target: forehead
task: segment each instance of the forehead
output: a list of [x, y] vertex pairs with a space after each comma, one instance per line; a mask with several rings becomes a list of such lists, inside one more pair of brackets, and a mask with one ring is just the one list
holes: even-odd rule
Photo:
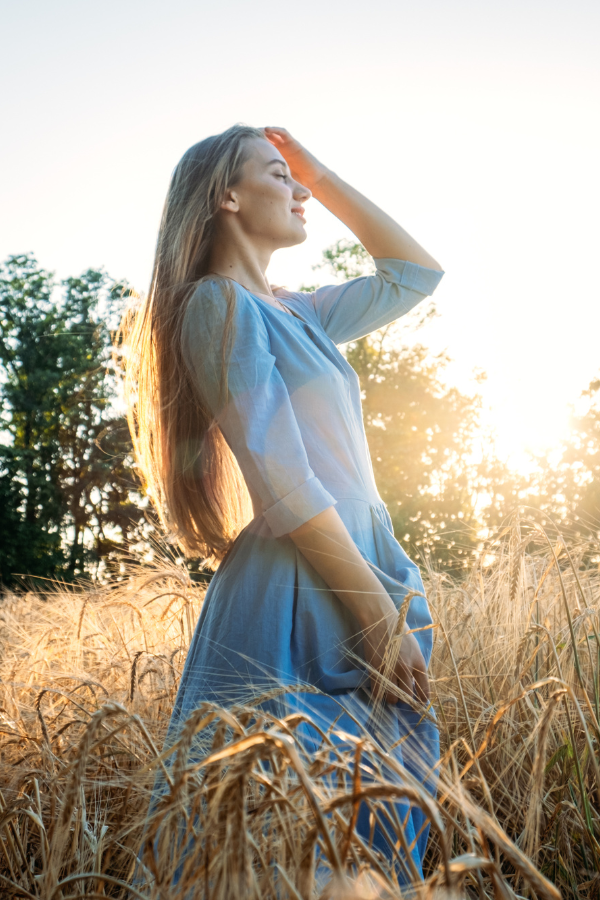
[[286, 165], [285, 161], [278, 149], [265, 138], [252, 138], [249, 142], [247, 162], [261, 167], [262, 168], [266, 166], [275, 159]]

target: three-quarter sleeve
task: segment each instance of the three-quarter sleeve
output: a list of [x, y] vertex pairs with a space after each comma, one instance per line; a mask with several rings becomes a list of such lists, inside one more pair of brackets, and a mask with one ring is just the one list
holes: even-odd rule
[[444, 273], [401, 260], [384, 258], [374, 260], [376, 271], [374, 275], [357, 278], [340, 285], [332, 285], [318, 288], [312, 295], [315, 312], [325, 332], [337, 344], [358, 339], [388, 324], [408, 312], [427, 296], [433, 293]]
[[[265, 518], [276, 538], [288, 533], [336, 502], [312, 472], [286, 385], [277, 369], [275, 356], [271, 352], [268, 333], [260, 311], [248, 293], [236, 288], [236, 304], [233, 322], [234, 338], [224, 372], [221, 349], [227, 306], [219, 283], [211, 280], [201, 283], [189, 302], [182, 328], [182, 347], [185, 359], [198, 390], [214, 415], [215, 420], [236, 457], [251, 494], [260, 500]], [[222, 385], [226, 373], [227, 377], [227, 393], [222, 397]]]

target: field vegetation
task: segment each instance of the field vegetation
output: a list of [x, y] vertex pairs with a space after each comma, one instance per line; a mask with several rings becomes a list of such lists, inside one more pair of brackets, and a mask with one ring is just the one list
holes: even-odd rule
[[[119, 402], [120, 349], [113, 345], [119, 317], [134, 291], [93, 269], [58, 285], [31, 255], [20, 255], [0, 267], [0, 896], [60, 900], [95, 897], [208, 900], [407, 896], [597, 898], [600, 891], [600, 379], [595, 379], [583, 395], [569, 435], [551, 458], [540, 459], [525, 478], [495, 456], [493, 437], [481, 429], [481, 395], [459, 391], [446, 382], [447, 355], [433, 355], [421, 342], [422, 328], [435, 313], [433, 304], [341, 349], [360, 377], [365, 427], [379, 492], [389, 508], [396, 537], [422, 568], [435, 624], [431, 706], [440, 726], [442, 750], [435, 800], [372, 739], [352, 740], [333, 724], [310, 757], [299, 739], [305, 716], [268, 716], [250, 688], [246, 704], [227, 709], [205, 703], [191, 716], [174, 748], [162, 749], [173, 704], [209, 575], [199, 560], [178, 560], [156, 525], [134, 464], [128, 431]], [[372, 262], [362, 245], [340, 240], [323, 253], [318, 279], [343, 281], [372, 273]], [[419, 807], [432, 825], [422, 884], [413, 865], [397, 800]], [[372, 823], [386, 822], [398, 839], [395, 865], [387, 863], [355, 828], [360, 804], [368, 805]], [[149, 798], [157, 776], [166, 779], [163, 800], [149, 813]], [[125, 547], [151, 563], [123, 562]], [[273, 685], [273, 697], [290, 686]]]
[[[205, 704], [189, 719], [171, 759], [160, 753], [187, 650], [205, 592], [181, 566], [169, 564], [131, 568], [123, 579], [95, 589], [51, 583], [44, 592], [6, 593], [1, 603], [0, 722], [0, 893], [3, 897], [66, 898], [87, 897], [224, 898], [398, 897], [406, 894], [388, 865], [355, 830], [358, 802], [367, 802], [374, 818], [390, 816], [389, 800], [403, 796], [426, 812], [432, 827], [421, 894], [429, 896], [596, 898], [600, 887], [600, 782], [598, 747], [600, 736], [600, 579], [596, 549], [587, 544], [567, 547], [558, 534], [549, 535], [538, 519], [519, 516], [487, 543], [462, 580], [423, 567], [437, 635], [432, 664], [433, 705], [441, 728], [442, 748], [438, 797], [432, 801], [410, 777], [396, 772], [385, 752], [366, 740], [343, 745], [324, 733], [321, 750], [308, 759], [295, 735], [302, 716], [276, 720], [248, 705], [227, 710]], [[151, 824], [144, 829], [150, 789], [161, 767], [166, 765], [171, 785]], [[206, 735], [206, 755], [200, 761], [191, 751], [194, 735]], [[401, 820], [395, 819], [399, 855], [407, 847]], [[185, 858], [177, 849], [196, 836]]]

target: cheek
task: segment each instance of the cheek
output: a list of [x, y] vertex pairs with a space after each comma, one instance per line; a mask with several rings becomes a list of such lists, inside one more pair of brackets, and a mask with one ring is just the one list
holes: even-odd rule
[[274, 182], [267, 183], [263, 186], [265, 195], [269, 200], [269, 202], [283, 206], [289, 206], [291, 198], [291, 191], [282, 181], [276, 181]]
[[245, 216], [248, 222], [260, 227], [259, 223], [266, 227], [270, 223], [287, 223], [292, 196], [291, 190], [284, 184], [271, 183], [265, 182], [254, 185], [252, 190], [246, 193], [245, 202]]
[[270, 219], [279, 221], [287, 218], [291, 200], [291, 193], [283, 185], [283, 189], [275, 187], [271, 187], [264, 190], [260, 204], [263, 212], [267, 214]]

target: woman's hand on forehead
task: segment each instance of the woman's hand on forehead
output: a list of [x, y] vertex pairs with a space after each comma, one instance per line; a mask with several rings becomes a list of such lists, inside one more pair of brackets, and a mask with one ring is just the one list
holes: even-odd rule
[[297, 181], [312, 191], [315, 185], [329, 173], [328, 169], [305, 148], [284, 128], [267, 126], [264, 128], [265, 136], [280, 152], [288, 164], [292, 177]]

